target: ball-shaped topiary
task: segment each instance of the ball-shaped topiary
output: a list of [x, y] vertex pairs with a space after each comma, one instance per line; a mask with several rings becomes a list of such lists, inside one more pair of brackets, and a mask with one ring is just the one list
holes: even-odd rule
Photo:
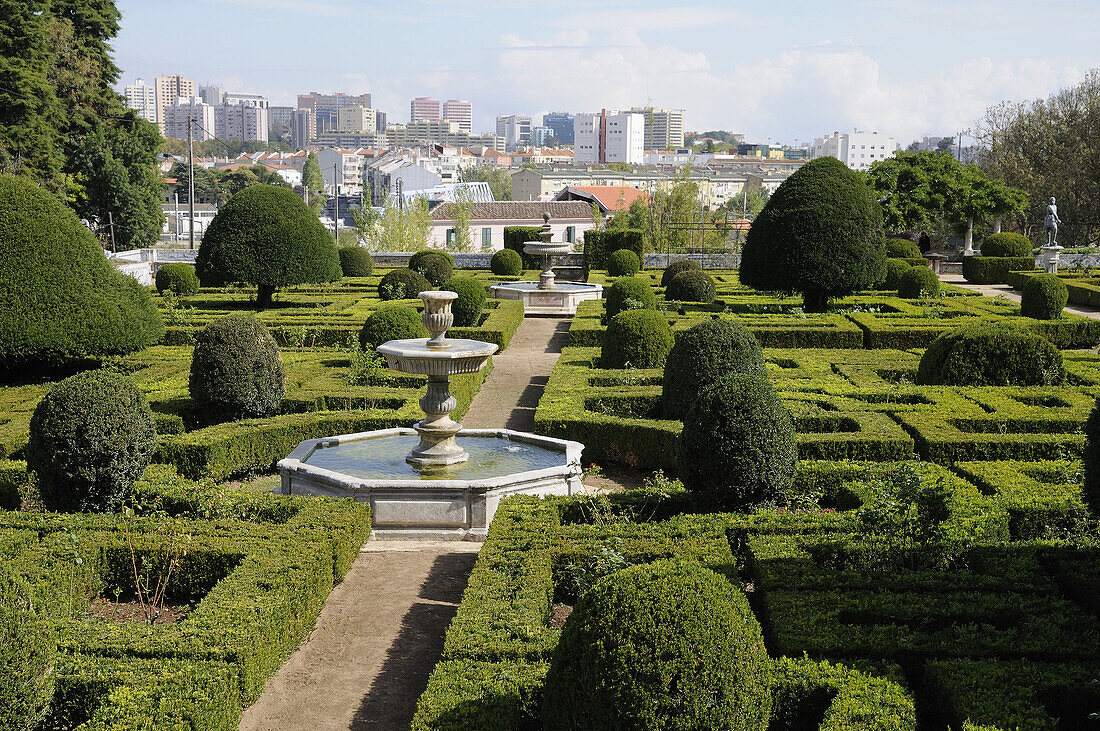
[[103, 254], [103, 248], [70, 208], [23, 176], [0, 175], [0, 378], [41, 376], [44, 371], [103, 356], [128, 353], [158, 343], [164, 334], [163, 322], [149, 291], [133, 278], [115, 270]]
[[439, 289], [453, 274], [453, 260], [446, 252], [434, 251], [425, 251], [414, 254], [415, 264], [411, 258], [409, 269], [423, 275], [433, 288]]
[[604, 368], [659, 368], [663, 366], [674, 343], [674, 339], [667, 319], [658, 311], [647, 309], [622, 311], [610, 319], [604, 334], [601, 361]]
[[410, 257], [407, 268], [418, 271], [420, 262], [426, 257], [430, 258], [437, 255], [444, 257], [453, 267], [455, 262], [454, 257], [448, 252], [437, 249], [425, 249], [413, 253]]
[[193, 266], [183, 263], [168, 263], [158, 269], [155, 276], [155, 289], [162, 294], [166, 291], [170, 291], [175, 294], [183, 296], [198, 293], [200, 283]]
[[467, 327], [476, 326], [479, 322], [488, 298], [484, 287], [477, 279], [467, 276], [458, 276], [448, 279], [442, 286], [442, 290], [455, 292], [460, 296], [453, 302], [451, 310], [454, 317], [454, 326]]
[[1083, 492], [1085, 501], [1094, 516], [1100, 517], [1100, 398], [1098, 398], [1086, 422], [1085, 427], [1086, 442], [1083, 454], [1084, 476]]
[[608, 275], [613, 277], [632, 276], [636, 274], [641, 268], [641, 262], [638, 256], [634, 251], [627, 249], [619, 249], [611, 254], [608, 258], [607, 263], [607, 269]]
[[35, 609], [30, 587], [4, 564], [0, 562], [0, 728], [16, 731], [31, 731], [38, 727], [48, 709], [56, 681], [56, 643], [45, 622], [40, 619]]
[[420, 314], [413, 308], [397, 305], [390, 305], [379, 308], [367, 318], [359, 334], [359, 341], [363, 350], [371, 350], [388, 341], [421, 338], [427, 338], [429, 334], [422, 321]]
[[698, 564], [672, 559], [625, 568], [600, 580], [579, 601], [564, 626], [546, 678], [542, 705], [543, 727], [548, 730], [615, 729], [702, 731], [713, 729], [764, 731], [768, 726], [773, 701], [771, 687], [772, 668], [758, 624], [743, 592], [727, 579]]
[[605, 299], [605, 305], [606, 315], [609, 320], [620, 312], [633, 309], [651, 309], [656, 307], [656, 296], [648, 282], [640, 278], [634, 277], [625, 277], [619, 279], [606, 290]]
[[760, 290], [802, 292], [806, 312], [822, 312], [826, 310], [830, 298], [865, 289], [882, 279], [885, 262], [882, 232], [882, 214], [874, 193], [862, 176], [835, 158], [822, 156], [809, 162], [782, 183], [753, 222], [744, 246], [739, 273], [741, 283]]
[[408, 269], [394, 269], [383, 276], [378, 286], [379, 299], [386, 300], [415, 299], [423, 291], [431, 290], [432, 286], [422, 274]]
[[1024, 257], [1031, 256], [1033, 248], [1030, 240], [1021, 234], [1004, 232], [990, 235], [985, 238], [980, 249], [981, 255], [987, 257]]
[[942, 334], [932, 341], [920, 360], [915, 381], [921, 385], [980, 386], [1045, 386], [1062, 384], [1067, 379], [1062, 354], [1047, 340], [1038, 334], [1007, 323], [976, 323]]
[[874, 288], [881, 291], [897, 291], [899, 287], [901, 277], [913, 267], [908, 262], [902, 259], [888, 258], [886, 264], [886, 268], [884, 280]]
[[501, 276], [517, 276], [521, 274], [523, 270], [522, 258], [518, 252], [510, 249], [503, 249], [498, 251], [491, 257], [490, 264], [490, 268], [493, 274]]
[[684, 271], [693, 270], [702, 271], [702, 266], [693, 260], [683, 259], [671, 263], [663, 270], [660, 286], [667, 287], [672, 278]]
[[666, 360], [663, 379], [662, 407], [667, 418], [683, 419], [701, 390], [725, 376], [734, 373], [760, 372], [765, 369], [763, 354], [758, 339], [743, 326], [730, 320], [707, 320], [680, 334]]
[[909, 299], [915, 299], [925, 296], [938, 296], [941, 286], [938, 277], [930, 268], [921, 266], [914, 266], [899, 276], [897, 288], [899, 297]]
[[284, 371], [279, 348], [263, 323], [252, 315], [233, 315], [214, 320], [197, 335], [190, 372], [189, 385], [191, 398], [198, 417], [210, 423], [268, 416], [277, 413], [285, 390]]
[[1063, 309], [1068, 301], [1068, 289], [1062, 279], [1053, 274], [1041, 273], [1027, 278], [1021, 292], [1021, 314], [1026, 317], [1042, 320], [1052, 320], [1061, 318]]
[[344, 277], [366, 277], [371, 275], [373, 271], [373, 260], [369, 252], [365, 247], [353, 245], [339, 247], [339, 254], [341, 270]]
[[197, 275], [204, 286], [222, 286], [236, 282], [257, 284], [257, 304], [262, 308], [270, 306], [274, 292], [279, 288], [298, 284], [335, 281], [341, 278], [340, 258], [334, 238], [315, 215], [291, 189], [257, 183], [242, 190], [222, 205], [204, 234], [196, 260]]
[[729, 374], [701, 391], [684, 418], [678, 453], [679, 474], [686, 487], [697, 494], [704, 503], [723, 510], [740, 509], [757, 503], [779, 499], [790, 488], [797, 468], [798, 456], [794, 425], [787, 409], [777, 394], [767, 374], [758, 372]]
[[700, 270], [687, 270], [675, 275], [666, 287], [665, 300], [697, 302], [708, 304], [713, 302], [716, 295], [714, 279], [708, 274]]
[[121, 508], [133, 485], [148, 465], [156, 449], [156, 431], [154, 418], [144, 395], [126, 376], [108, 371], [85, 371], [59, 382], [37, 406], [32, 417], [26, 455], [28, 469], [34, 472], [43, 502], [50, 510], [112, 512]]
[[905, 259], [921, 258], [922, 254], [918, 245], [909, 239], [899, 238], [893, 238], [885, 240], [885, 254], [888, 258]]

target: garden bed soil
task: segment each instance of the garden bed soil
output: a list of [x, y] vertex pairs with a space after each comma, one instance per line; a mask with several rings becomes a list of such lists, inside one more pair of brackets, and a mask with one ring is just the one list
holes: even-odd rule
[[[148, 622], [145, 611], [140, 603], [123, 601], [116, 602], [104, 597], [100, 597], [92, 601], [89, 607], [88, 615], [116, 623], [140, 622], [144, 623]], [[166, 603], [159, 608], [159, 613], [153, 623], [157, 625], [177, 624], [185, 618], [193, 608], [191, 604], [181, 603]]]

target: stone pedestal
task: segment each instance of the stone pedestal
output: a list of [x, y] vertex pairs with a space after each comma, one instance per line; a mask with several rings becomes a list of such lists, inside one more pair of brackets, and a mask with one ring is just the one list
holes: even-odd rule
[[1065, 248], [1056, 244], [1041, 247], [1043, 262], [1046, 273], [1056, 274], [1058, 270], [1060, 253]]

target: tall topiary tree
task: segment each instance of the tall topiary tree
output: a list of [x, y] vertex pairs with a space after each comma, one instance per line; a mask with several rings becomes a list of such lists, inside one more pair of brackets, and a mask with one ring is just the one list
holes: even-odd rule
[[252, 315], [231, 315], [210, 322], [197, 336], [189, 377], [189, 391], [198, 416], [205, 421], [212, 422], [271, 416], [278, 411], [285, 389], [285, 376], [279, 348], [264, 324]]
[[775, 291], [797, 291], [802, 293], [807, 312], [825, 312], [829, 299], [867, 288], [885, 276], [881, 213], [871, 190], [859, 175], [835, 158], [823, 157], [809, 162], [784, 182], [771, 197], [752, 225], [743, 250], [740, 272], [741, 282], [756, 289]]
[[47, 368], [65, 367], [79, 361], [134, 351], [157, 343], [164, 334], [164, 325], [148, 291], [132, 278], [114, 270], [91, 233], [62, 202], [24, 178], [0, 174], [0, 376], [18, 377]]
[[221, 286], [235, 282], [257, 284], [257, 304], [261, 309], [270, 306], [273, 294], [278, 288], [298, 284], [335, 281], [341, 278], [339, 253], [332, 236], [303, 202], [288, 189], [261, 184], [248, 187], [232, 197], [219, 211], [205, 233], [197, 256], [196, 269], [203, 286]]

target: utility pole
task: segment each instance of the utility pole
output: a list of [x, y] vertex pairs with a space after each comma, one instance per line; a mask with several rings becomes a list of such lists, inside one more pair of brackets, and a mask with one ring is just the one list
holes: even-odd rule
[[110, 233], [111, 245], [113, 253], [117, 253], [117, 249], [115, 240], [115, 236], [113, 220], [113, 211], [108, 211]]
[[195, 238], [194, 225], [195, 221], [194, 204], [194, 180], [193, 157], [193, 128], [194, 120], [189, 111], [188, 124], [188, 187], [189, 225], [189, 241], [190, 249], [194, 250], [195, 246]]
[[339, 245], [338, 232], [339, 191], [340, 188], [338, 175], [340, 162], [334, 164], [334, 207], [333, 211], [334, 233], [334, 239]]
[[178, 200], [178, 190], [173, 194], [174, 200], [174, 212], [173, 241], [178, 243], [180, 236], [179, 228], [180, 220], [180, 214]]

